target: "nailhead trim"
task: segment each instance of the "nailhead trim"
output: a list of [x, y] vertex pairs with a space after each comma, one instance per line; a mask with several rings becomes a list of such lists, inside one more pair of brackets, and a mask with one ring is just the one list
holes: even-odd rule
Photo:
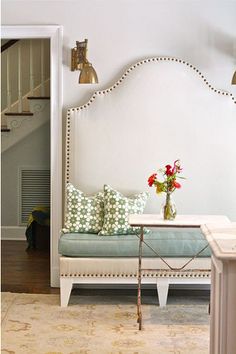
[[65, 156], [66, 162], [66, 174], [65, 179], [66, 183], [69, 183], [70, 177], [70, 140], [71, 122], [71, 112], [73, 112], [75, 111], [74, 107], [73, 109], [67, 111], [67, 119], [66, 136], [66, 158]]
[[[196, 72], [199, 76], [210, 89], [216, 93], [230, 97], [236, 105], [236, 99], [233, 94], [226, 91], [216, 89], [210, 84], [202, 73], [196, 67], [184, 60], [172, 57], [156, 57], [152, 58], [148, 58], [140, 61], [130, 67], [126, 71], [118, 81], [110, 87], [104, 90], [100, 91], [96, 91], [86, 104], [82, 105], [78, 107], [69, 109], [67, 112], [67, 129], [66, 148], [68, 153], [70, 149], [70, 114], [73, 112], [85, 109], [93, 102], [98, 95], [109, 93], [122, 83], [122, 82], [132, 70], [141, 65], [152, 62], [165, 61], [173, 61], [187, 66]], [[66, 158], [66, 183], [68, 183], [70, 179], [69, 172], [69, 166], [70, 160], [68, 155]]]
[[[168, 271], [162, 270], [164, 271], [156, 272], [142, 273], [142, 277], [152, 277], [173, 278], [210, 278], [211, 273], [210, 269], [209, 271], [198, 271], [200, 270], [192, 271], [194, 270], [186, 271], [178, 271], [174, 272]], [[101, 274], [83, 274], [79, 273], [73, 274], [63, 274], [63, 273], [59, 275], [62, 277], [93, 277], [98, 278], [103, 277], [112, 278], [116, 277], [127, 278], [136, 278], [138, 274], [123, 274], [125, 273], [117, 274], [105, 274], [107, 273]]]
[[83, 108], [87, 108], [94, 100], [97, 96], [98, 95], [105, 94], [110, 92], [116, 88], [126, 77], [132, 70], [141, 65], [152, 62], [165, 61], [174, 61], [185, 65], [189, 67], [195, 71], [210, 89], [217, 93], [222, 95], [231, 96], [231, 98], [236, 104], [236, 98], [230, 93], [226, 91], [216, 89], [211, 85], [200, 71], [196, 67], [189, 63], [184, 60], [179, 59], [170, 57], [156, 57], [154, 58], [150, 58], [142, 60], [133, 65], [129, 68], [126, 71], [118, 81], [110, 87], [105, 90], [100, 91], [96, 91], [94, 94], [87, 103], [81, 106], [74, 108], [77, 110], [82, 110]]

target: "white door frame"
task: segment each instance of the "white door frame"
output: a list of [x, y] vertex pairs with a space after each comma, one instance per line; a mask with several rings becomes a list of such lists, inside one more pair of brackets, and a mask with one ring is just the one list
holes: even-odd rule
[[51, 237], [50, 272], [50, 283], [52, 287], [59, 287], [59, 265], [58, 244], [58, 240], [62, 222], [62, 74], [62, 26], [52, 25], [43, 26], [39, 25], [31, 26], [20, 25], [14, 26], [1, 26], [1, 36], [3, 39], [50, 38], [50, 83], [51, 87], [50, 102], [50, 149], [51, 189], [51, 220], [50, 233]]

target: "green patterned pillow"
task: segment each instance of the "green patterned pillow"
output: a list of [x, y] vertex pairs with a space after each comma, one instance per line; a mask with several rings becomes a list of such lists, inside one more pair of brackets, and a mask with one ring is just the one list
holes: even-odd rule
[[93, 196], [87, 196], [82, 192], [74, 187], [71, 183], [68, 183], [66, 188], [67, 200], [67, 206], [65, 227], [62, 231], [65, 233], [71, 232], [90, 233], [98, 233], [102, 228], [104, 216], [104, 193], [100, 192]]
[[99, 233], [99, 235], [109, 235], [130, 234], [134, 234], [140, 229], [136, 227], [131, 227], [128, 222], [128, 218], [129, 214], [139, 214], [143, 213], [146, 203], [148, 197], [148, 193], [144, 192], [140, 193], [129, 198], [124, 196], [120, 193], [109, 186], [105, 184], [104, 189], [104, 221], [102, 229]]

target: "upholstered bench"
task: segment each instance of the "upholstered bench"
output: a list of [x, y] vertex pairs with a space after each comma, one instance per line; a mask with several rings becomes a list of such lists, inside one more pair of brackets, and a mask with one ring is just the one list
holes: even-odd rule
[[[90, 284], [94, 283], [107, 284], [137, 284], [138, 256], [139, 239], [137, 235], [125, 235], [103, 236], [95, 234], [71, 233], [66, 233], [61, 235], [59, 242], [59, 253], [63, 256], [60, 258], [61, 306], [67, 306], [72, 288], [73, 284]], [[156, 269], [156, 271], [148, 271], [143, 273], [143, 279], [142, 283], [147, 284], [156, 283], [160, 306], [166, 305], [169, 283], [210, 283], [210, 250], [208, 247], [196, 258], [191, 261], [186, 268], [187, 272], [169, 272], [165, 263], [158, 257], [144, 244], [143, 247], [143, 264], [144, 268]], [[153, 229], [145, 235], [145, 241], [163, 257], [173, 267], [177, 268], [186, 263], [188, 259], [197, 254], [207, 243], [199, 229]]]

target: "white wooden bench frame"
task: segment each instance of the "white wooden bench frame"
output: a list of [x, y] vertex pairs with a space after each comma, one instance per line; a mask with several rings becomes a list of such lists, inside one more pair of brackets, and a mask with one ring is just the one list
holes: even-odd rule
[[[74, 284], [103, 284], [128, 285], [132, 284], [137, 285], [138, 281], [137, 272], [138, 258], [129, 259], [129, 264], [124, 272], [118, 274], [115, 272], [109, 274], [109, 261], [114, 270], [114, 261], [119, 263], [121, 265], [128, 261], [126, 258], [106, 259], [108, 258], [103, 259], [106, 264], [104, 268], [108, 271], [105, 275], [104, 273], [88, 274], [74, 273], [76, 269], [84, 268], [84, 264], [94, 263], [94, 268], [96, 268], [96, 261], [100, 264], [102, 259], [92, 258], [79, 259], [78, 264], [74, 266], [73, 264], [76, 263], [76, 259], [68, 257], [60, 257], [61, 267], [60, 283], [61, 295], [61, 306], [65, 308], [68, 304], [71, 292]], [[198, 269], [194, 270], [195, 267], [205, 267], [210, 269], [210, 259], [208, 258], [195, 261], [192, 271], [191, 269], [186, 273], [177, 272], [173, 273], [165, 270], [153, 272], [146, 272], [142, 277], [142, 284], [156, 284], [157, 291], [159, 302], [159, 306], [165, 306], [167, 303], [167, 299], [169, 287], [170, 284], [210, 284], [210, 271], [200, 272]], [[166, 260], [171, 264], [180, 265], [186, 262], [187, 258], [177, 259], [174, 262], [171, 258]], [[153, 262], [156, 263], [157, 259], [149, 258], [149, 264]], [[70, 262], [72, 265], [72, 273], [67, 272], [68, 266], [71, 267]], [[127, 269], [134, 269], [134, 272], [128, 272]], [[161, 267], [161, 262], [158, 261], [158, 266]], [[81, 262], [84, 262], [83, 266], [81, 266]]]

